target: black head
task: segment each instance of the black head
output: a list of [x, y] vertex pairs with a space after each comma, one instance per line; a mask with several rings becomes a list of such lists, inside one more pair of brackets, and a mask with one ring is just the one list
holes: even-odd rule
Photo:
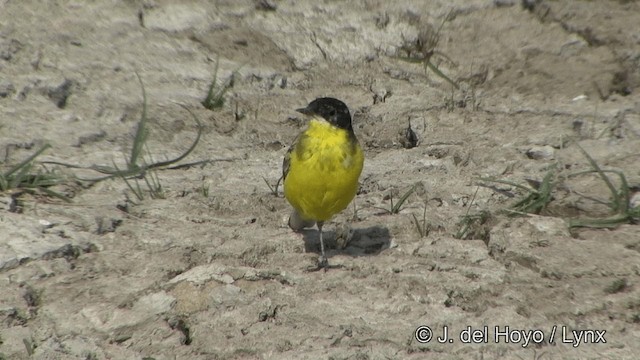
[[326, 97], [324, 98], [318, 98], [307, 105], [307, 107], [295, 110], [301, 113], [308, 115], [315, 115], [320, 116], [336, 127], [348, 130], [352, 130], [351, 118], [350, 113], [346, 105], [340, 100], [333, 98]]

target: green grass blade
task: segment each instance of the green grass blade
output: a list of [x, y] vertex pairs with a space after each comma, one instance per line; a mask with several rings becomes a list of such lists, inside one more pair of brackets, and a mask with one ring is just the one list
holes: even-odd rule
[[519, 184], [511, 181], [492, 178], [486, 178], [482, 177], [477, 179], [481, 181], [493, 182], [508, 185], [510, 185], [522, 190], [526, 191], [530, 193], [537, 193], [538, 191], [529, 187], [522, 185]]
[[418, 63], [423, 63], [424, 61], [424, 59], [420, 58], [414, 58], [401, 56], [397, 56], [393, 58], [395, 58], [397, 59], [405, 62], [417, 64]]
[[46, 150], [52, 146], [49, 144], [45, 144], [45, 145], [33, 154], [26, 159], [12, 167], [6, 172], [3, 174], [3, 178], [7, 179], [8, 178], [14, 173], [33, 161], [34, 159]]
[[141, 116], [136, 132], [133, 145], [131, 151], [131, 155], [128, 161], [128, 168], [131, 169], [137, 167], [137, 164], [148, 136], [148, 131], [146, 127], [147, 117], [147, 100], [145, 88], [142, 80], [139, 74], [136, 71], [136, 75], [139, 81], [141, 88], [143, 100], [142, 112]]
[[0, 191], [5, 191], [9, 189], [9, 183], [8, 179], [5, 178], [3, 174], [0, 174]]
[[202, 135], [203, 127], [201, 123], [194, 113], [184, 105], [178, 104], [182, 107], [190, 114], [197, 125], [197, 133], [196, 138], [189, 148], [185, 152], [179, 156], [173, 159], [165, 161], [154, 163], [146, 167], [149, 169], [167, 166], [173, 164], [182, 160], [188, 156], [195, 148], [198, 144], [200, 140]]
[[58, 192], [42, 187], [40, 187], [37, 189], [43, 192], [47, 195], [51, 197], [54, 197], [62, 200], [69, 203], [73, 202], [71, 200], [71, 199], [64, 195]]
[[435, 65], [430, 62], [432, 61], [426, 61], [425, 63], [425, 67], [431, 69], [434, 73], [448, 82], [457, 89], [459, 90], [459, 85], [439, 70]]
[[211, 109], [217, 107], [212, 105], [212, 102], [214, 98], [214, 91], [216, 86], [219, 67], [219, 56], [220, 55], [216, 54], [216, 59], [213, 77], [212, 83], [211, 81], [207, 94], [207, 95], [204, 101], [202, 101], [202, 105], [207, 109]]
[[412, 213], [412, 218], [415, 226], [420, 236], [423, 237], [424, 235], [424, 231], [417, 218], [415, 215], [415, 214]]
[[619, 215], [611, 217], [602, 219], [594, 219], [588, 218], [584, 219], [571, 219], [569, 222], [569, 227], [572, 228], [577, 227], [600, 228], [615, 228], [620, 225], [629, 222], [629, 217], [625, 215]]
[[32, 162], [28, 162], [21, 167], [18, 172], [15, 176], [11, 176], [9, 182], [9, 188], [17, 188], [22, 186], [20, 185], [29, 181], [25, 180], [31, 170], [33, 166]]
[[401, 197], [395, 205], [394, 206], [392, 202], [391, 214], [396, 214], [400, 211], [402, 206], [404, 203], [408, 198], [415, 190], [415, 185], [414, 185]]
[[620, 197], [615, 187], [610, 180], [605, 174], [603, 170], [599, 166], [595, 160], [578, 144], [576, 143], [577, 147], [583, 154], [587, 159], [590, 164], [598, 174], [605, 183], [609, 189], [611, 193], [613, 198], [611, 207], [613, 211], [620, 211], [623, 205], [622, 205]]

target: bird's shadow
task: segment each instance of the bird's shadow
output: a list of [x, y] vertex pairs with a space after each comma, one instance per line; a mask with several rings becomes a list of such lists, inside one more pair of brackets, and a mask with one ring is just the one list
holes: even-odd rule
[[[355, 257], [377, 255], [382, 251], [390, 247], [390, 233], [388, 228], [377, 225], [365, 228], [351, 228], [348, 226], [337, 226], [328, 230], [326, 224], [323, 233], [323, 237], [327, 259], [335, 255], [347, 255]], [[315, 228], [307, 229], [302, 231], [305, 244], [305, 252], [312, 252], [320, 254], [320, 250], [319, 231]]]

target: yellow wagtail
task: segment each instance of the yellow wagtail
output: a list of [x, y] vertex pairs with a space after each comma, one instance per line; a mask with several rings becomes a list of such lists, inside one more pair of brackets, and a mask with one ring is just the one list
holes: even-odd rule
[[356, 194], [358, 187], [358, 180], [362, 170], [364, 159], [363, 152], [353, 131], [351, 118], [348, 108], [342, 101], [332, 98], [318, 98], [297, 111], [311, 117], [307, 128], [297, 137], [285, 156], [283, 163], [284, 195], [293, 208], [288, 224], [295, 232], [317, 224], [320, 240], [321, 250], [320, 267], [326, 267], [327, 261], [325, 254], [322, 233], [322, 225], [334, 215], [346, 208]]

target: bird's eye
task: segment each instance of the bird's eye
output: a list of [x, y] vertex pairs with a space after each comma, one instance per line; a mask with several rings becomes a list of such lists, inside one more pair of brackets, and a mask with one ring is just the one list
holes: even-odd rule
[[331, 109], [329, 112], [329, 116], [335, 116], [336, 114], [336, 113], [335, 109]]

